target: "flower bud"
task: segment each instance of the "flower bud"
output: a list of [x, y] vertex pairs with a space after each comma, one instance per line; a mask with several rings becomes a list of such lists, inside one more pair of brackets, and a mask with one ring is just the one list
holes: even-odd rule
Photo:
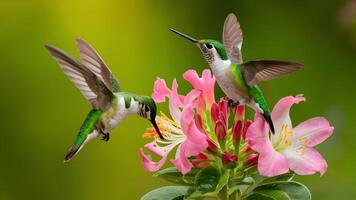
[[219, 117], [219, 109], [217, 104], [215, 103], [213, 103], [211, 107], [211, 117], [214, 123], [214, 124], [218, 121]]
[[247, 120], [244, 125], [242, 135], [242, 136], [245, 140], [246, 133], [249, 127], [252, 123], [252, 121], [251, 120]]
[[195, 119], [195, 123], [200, 132], [205, 133], [206, 133], [203, 123], [202, 119], [200, 114], [196, 114]]
[[236, 167], [237, 165], [237, 159], [238, 159], [236, 155], [231, 154], [225, 151], [222, 155], [222, 157], [221, 158], [224, 165], [226, 167], [231, 169]]
[[207, 139], [207, 141], [208, 145], [207, 150], [214, 154], [216, 154], [218, 152], [217, 147], [217, 146], [211, 139]]
[[247, 148], [245, 148], [243, 152], [245, 153], [249, 153], [253, 151], [250, 147], [251, 146], [247, 146]]
[[233, 140], [234, 144], [236, 144], [240, 142], [242, 133], [242, 121], [238, 120], [240, 121], [238, 121], [234, 123], [232, 128]]
[[200, 153], [196, 156], [196, 158], [191, 161], [192, 165], [195, 167], [199, 168], [203, 168], [209, 166], [208, 156], [206, 154]]
[[241, 121], [245, 120], [244, 119], [245, 113], [245, 106], [243, 105], [239, 105], [233, 108], [234, 116], [234, 120], [235, 122], [240, 120]]
[[226, 122], [229, 117], [229, 110], [230, 112], [228, 105], [228, 101], [227, 101], [223, 99], [221, 99], [218, 104], [220, 114], [223, 119], [224, 119], [224, 123], [226, 123]]
[[244, 163], [245, 165], [252, 166], [257, 165], [258, 161], [258, 154], [252, 154], [248, 155]]
[[224, 123], [220, 120], [218, 120], [215, 126], [215, 133], [219, 141], [219, 142], [225, 140], [227, 133], [226, 127]]

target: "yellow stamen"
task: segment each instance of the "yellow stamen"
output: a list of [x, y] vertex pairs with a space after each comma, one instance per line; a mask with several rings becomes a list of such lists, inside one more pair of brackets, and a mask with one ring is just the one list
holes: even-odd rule
[[[170, 133], [170, 129], [163, 121], [162, 123], [162, 119], [163, 117], [164, 121], [168, 122], [168, 123], [176, 128], [180, 128], [177, 123], [176, 123], [171, 119], [166, 116], [162, 111], [161, 114], [160, 118], [158, 118], [157, 123], [158, 128], [159, 128], [161, 133], [164, 135], [169, 135]], [[147, 132], [142, 135], [142, 137], [146, 139], [149, 138], [157, 138], [159, 137], [157, 132], [155, 128], [151, 126], [151, 127], [146, 128]]]
[[161, 111], [160, 113], [163, 118], [168, 122], [174, 126], [178, 128], [179, 128], [179, 125], [174, 121], [168, 117]]

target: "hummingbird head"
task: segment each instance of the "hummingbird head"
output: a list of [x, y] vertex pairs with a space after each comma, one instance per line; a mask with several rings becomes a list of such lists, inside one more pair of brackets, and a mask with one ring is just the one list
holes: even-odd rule
[[138, 114], [142, 117], [149, 120], [152, 124], [158, 134], [161, 139], [165, 139], [164, 138], [160, 131], [156, 122], [157, 109], [156, 104], [152, 98], [147, 96], [144, 96], [142, 99], [139, 109]]
[[183, 37], [196, 44], [196, 45], [201, 51], [206, 61], [210, 64], [218, 60], [228, 60], [228, 57], [223, 44], [215, 40], [208, 39], [198, 40], [191, 37], [187, 35], [173, 29], [169, 29], [173, 32]]

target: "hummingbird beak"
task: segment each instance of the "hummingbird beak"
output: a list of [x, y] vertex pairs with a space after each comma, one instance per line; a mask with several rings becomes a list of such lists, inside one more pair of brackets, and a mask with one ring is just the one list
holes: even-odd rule
[[155, 120], [154, 118], [152, 121], [151, 119], [151, 122], [153, 126], [158, 134], [160, 138], [160, 139], [164, 140], [165, 139], [161, 133]]
[[194, 43], [198, 43], [198, 40], [195, 39], [191, 37], [176, 30], [171, 28], [170, 30], [175, 33], [189, 40]]

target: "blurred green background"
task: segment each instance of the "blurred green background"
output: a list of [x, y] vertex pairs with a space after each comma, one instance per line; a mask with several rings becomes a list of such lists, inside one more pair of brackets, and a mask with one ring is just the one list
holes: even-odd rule
[[[292, 115], [295, 124], [314, 116], [326, 116], [336, 128], [334, 134], [329, 140], [318, 147], [329, 163], [329, 171], [321, 178], [317, 175], [297, 178], [310, 187], [315, 200], [353, 199], [356, 195], [355, 145], [356, 135], [352, 124], [356, 118], [354, 77], [356, 70], [356, 2], [352, 0], [309, 1], [277, 0], [261, 1], [239, 0], [150, 1], [86, 0], [77, 1], [67, 0], [2, 0], [0, 4], [0, 89], [1, 93], [0, 106], [1, 137], [0, 142], [0, 199], [8, 200], [27, 199], [136, 199], [152, 189], [168, 183], [151, 177], [150, 173], [144, 172], [140, 164], [139, 149], [146, 141], [140, 137], [149, 123], [136, 117], [129, 117], [113, 131], [111, 140], [107, 143], [97, 140], [91, 142], [71, 163], [63, 164], [63, 159], [90, 107], [82, 96], [62, 72], [43, 47], [47, 42], [78, 56], [75, 46], [75, 38], [82, 37], [94, 45], [120, 81], [125, 90], [150, 95], [155, 77], [160, 76], [170, 82], [175, 76], [181, 84], [180, 91], [185, 92], [189, 87], [180, 76], [187, 69], [194, 68], [200, 72], [207, 65], [196, 47], [168, 31], [172, 27], [196, 37], [220, 39], [224, 20], [229, 12], [236, 12], [244, 32], [243, 56], [245, 61], [262, 58], [293, 60], [306, 64], [303, 70], [289, 77], [260, 84], [271, 107], [283, 96], [304, 93], [308, 101], [293, 108]], [[220, 91], [216, 96], [223, 96]]]

